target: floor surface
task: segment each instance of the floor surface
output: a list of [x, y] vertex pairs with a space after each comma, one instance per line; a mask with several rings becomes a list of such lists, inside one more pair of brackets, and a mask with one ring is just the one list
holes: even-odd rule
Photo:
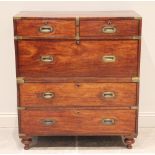
[[0, 128], [0, 153], [27, 153], [25, 154], [32, 153], [36, 154], [39, 153], [44, 153], [44, 154], [48, 153], [56, 155], [62, 154], [93, 154], [114, 153], [155, 153], [155, 128], [140, 128], [139, 130], [139, 134], [134, 145], [132, 150], [126, 149], [123, 144], [120, 137], [34, 137], [33, 142], [34, 140], [33, 147], [29, 150], [24, 150], [19, 138], [18, 137], [18, 129], [16, 128]]

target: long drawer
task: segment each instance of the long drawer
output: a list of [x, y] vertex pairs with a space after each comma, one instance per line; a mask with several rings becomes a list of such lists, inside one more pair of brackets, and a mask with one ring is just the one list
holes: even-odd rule
[[85, 41], [81, 41], [79, 46], [73, 41], [59, 41], [43, 40], [39, 41], [33, 40], [23, 40], [17, 42], [18, 55], [17, 59], [18, 61], [17, 72], [18, 76], [27, 77], [95, 77], [128, 77], [137, 76], [138, 72], [138, 41], [134, 40], [115, 40]]
[[136, 95], [137, 85], [134, 83], [27, 83], [19, 85], [20, 106], [33, 107], [43, 107], [62, 106], [64, 107], [69, 106], [104, 106], [108, 107], [113, 106], [133, 106], [137, 104], [136, 101]]
[[67, 110], [63, 109], [51, 110], [22, 110], [20, 113], [20, 132], [23, 133], [30, 135], [96, 135], [117, 134], [115, 135], [122, 134], [133, 134], [135, 133], [135, 129], [136, 111], [132, 110], [79, 110], [75, 110], [71, 109]]

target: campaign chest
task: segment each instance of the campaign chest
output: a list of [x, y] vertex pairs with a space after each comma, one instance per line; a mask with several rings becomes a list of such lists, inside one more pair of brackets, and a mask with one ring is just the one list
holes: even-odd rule
[[141, 29], [142, 19], [138, 14], [132, 11], [109, 11], [105, 12], [21, 12], [14, 17], [14, 32], [16, 60], [16, 66], [18, 102], [19, 134], [25, 149], [29, 149], [33, 136], [89, 136], [112, 135], [117, 135], [122, 136], [125, 145], [131, 149], [138, 132], [138, 111], [139, 89], [140, 50], [141, 44]]

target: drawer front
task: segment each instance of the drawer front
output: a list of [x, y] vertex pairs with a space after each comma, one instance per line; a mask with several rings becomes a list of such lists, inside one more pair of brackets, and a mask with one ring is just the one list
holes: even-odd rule
[[116, 134], [131, 134], [135, 133], [136, 115], [136, 111], [132, 110], [62, 110], [57, 110], [22, 110], [20, 114], [20, 131], [23, 133], [30, 135], [95, 135]]
[[80, 23], [80, 36], [84, 37], [85, 36], [105, 37], [113, 36], [113, 37], [117, 36], [115, 37], [135, 36], [140, 35], [139, 32], [139, 20], [100, 20], [96, 21], [88, 20], [81, 20]]
[[17, 46], [18, 50], [18, 76], [27, 77], [87, 77], [128, 77], [137, 76], [138, 72], [137, 73], [138, 61], [137, 63], [138, 57], [138, 41], [134, 40], [124, 40], [118, 41], [114, 40], [98, 41], [81, 41], [79, 46], [73, 41], [48, 41], [44, 40], [40, 41], [25, 41], [23, 40], [18, 42]]
[[20, 97], [20, 106], [33, 107], [41, 107], [60, 106], [108, 106], [106, 107], [113, 106], [129, 106], [136, 105], [136, 84], [134, 83], [27, 83], [19, 85]]
[[54, 20], [27, 20], [21, 19], [23, 20], [17, 20], [16, 27], [16, 35], [31, 37], [75, 37], [75, 20], [58, 20], [60, 19]]

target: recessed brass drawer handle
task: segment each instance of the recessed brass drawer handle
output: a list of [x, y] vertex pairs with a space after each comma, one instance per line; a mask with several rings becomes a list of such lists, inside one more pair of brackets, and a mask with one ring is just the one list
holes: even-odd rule
[[45, 126], [51, 126], [55, 124], [57, 122], [55, 120], [51, 119], [44, 119], [46, 120], [42, 120], [41, 123]]
[[115, 93], [113, 92], [104, 92], [103, 91], [102, 96], [107, 99], [114, 98], [115, 97]]
[[55, 97], [53, 96], [55, 96], [53, 92], [44, 92], [42, 96], [43, 96], [44, 99], [51, 99]]
[[49, 63], [53, 62], [54, 61], [54, 57], [50, 55], [44, 55], [46, 56], [41, 56], [41, 58], [40, 58], [42, 62]]
[[49, 33], [53, 32], [54, 28], [50, 26], [46, 25], [42, 26], [39, 28], [40, 29], [38, 30], [42, 33]]
[[106, 119], [102, 119], [101, 121], [103, 125], [114, 125], [115, 124], [115, 120], [110, 118], [104, 118]]
[[116, 61], [116, 57], [113, 55], [107, 55], [102, 57], [103, 62], [107, 62], [105, 63], [111, 62], [115, 62]]
[[115, 33], [117, 29], [115, 28], [117, 27], [111, 26], [106, 26], [102, 28], [102, 32], [108, 34], [110, 34]]

